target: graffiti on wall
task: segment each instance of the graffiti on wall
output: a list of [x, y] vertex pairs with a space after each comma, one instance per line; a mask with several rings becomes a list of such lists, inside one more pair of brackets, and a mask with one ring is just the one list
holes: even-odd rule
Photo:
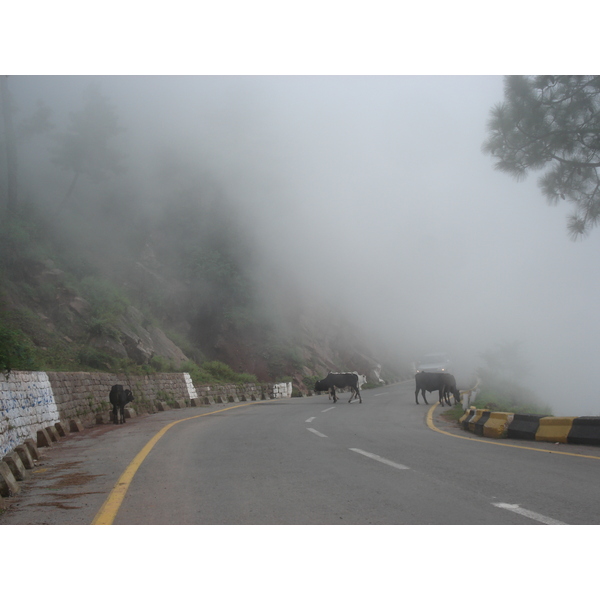
[[4, 377], [0, 383], [0, 458], [10, 452], [27, 438], [35, 439], [37, 430], [55, 424], [59, 419], [59, 414], [48, 377], [45, 372], [11, 372], [7, 381]]

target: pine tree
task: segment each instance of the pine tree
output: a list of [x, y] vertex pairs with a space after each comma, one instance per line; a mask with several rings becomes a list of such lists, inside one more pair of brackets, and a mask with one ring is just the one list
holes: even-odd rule
[[568, 229], [573, 239], [583, 236], [599, 223], [600, 217], [600, 88], [600, 76], [546, 76], [510, 76], [505, 78], [505, 101], [493, 107], [488, 125], [489, 136], [483, 145], [483, 151], [496, 159], [495, 168], [522, 179], [532, 170], [544, 170], [538, 182], [550, 205], [565, 200], [575, 205], [568, 221]]

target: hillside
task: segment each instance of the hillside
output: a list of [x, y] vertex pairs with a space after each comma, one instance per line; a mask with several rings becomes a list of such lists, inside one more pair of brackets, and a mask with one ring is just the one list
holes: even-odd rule
[[[0, 369], [18, 369], [132, 371], [140, 372], [188, 370], [197, 381], [242, 377], [264, 381], [291, 379], [299, 391], [306, 391], [330, 370], [359, 370], [376, 383], [378, 366], [383, 366], [382, 378], [396, 379], [402, 370], [396, 358], [370, 344], [364, 332], [336, 306], [327, 305], [317, 286], [309, 290], [294, 277], [293, 268], [272, 262], [268, 228], [264, 223], [270, 209], [254, 215], [261, 200], [247, 197], [247, 187], [231, 190], [232, 176], [214, 164], [213, 152], [189, 154], [185, 137], [172, 142], [166, 133], [156, 144], [144, 145], [139, 138], [148, 128], [135, 128], [136, 113], [119, 113], [94, 82], [77, 96], [64, 95], [49, 106], [35, 83], [30, 90], [20, 79], [1, 79], [0, 174]], [[18, 101], [11, 94], [11, 86], [22, 89]], [[67, 88], [77, 80], [62, 81]]]
[[[370, 382], [377, 383], [377, 365], [383, 366], [382, 378], [400, 378], [400, 368], [372, 350], [356, 328], [329, 307], [312, 303], [279, 274], [278, 285], [268, 286], [223, 257], [214, 246], [208, 249], [195, 277], [176, 277], [175, 265], [183, 260], [169, 243], [168, 252], [150, 236], [137, 255], [118, 252], [115, 246], [102, 253], [100, 241], [89, 230], [84, 243], [79, 234], [82, 223], [74, 227], [75, 237], [57, 224], [53, 230], [35, 208], [30, 206], [19, 215], [3, 220], [0, 226], [0, 328], [4, 366], [20, 369], [146, 372], [188, 370], [196, 380], [226, 379], [232, 373], [220, 372], [226, 364], [233, 372], [255, 377], [257, 381], [292, 380], [296, 389], [305, 394], [316, 380], [331, 370], [357, 370], [368, 375]], [[72, 214], [69, 219], [71, 226], [78, 219]]]

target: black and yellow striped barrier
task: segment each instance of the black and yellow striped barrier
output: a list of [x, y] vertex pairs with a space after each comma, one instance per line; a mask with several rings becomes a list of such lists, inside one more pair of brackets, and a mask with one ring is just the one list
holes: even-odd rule
[[497, 438], [507, 438], [568, 444], [600, 445], [600, 417], [544, 417], [539, 415], [521, 414], [498, 412], [470, 407], [459, 420], [459, 424], [465, 431], [469, 431], [483, 437]]

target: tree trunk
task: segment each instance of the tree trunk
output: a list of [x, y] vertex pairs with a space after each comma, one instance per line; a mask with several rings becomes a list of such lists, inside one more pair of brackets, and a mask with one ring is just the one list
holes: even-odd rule
[[79, 171], [75, 172], [74, 177], [68, 190], [64, 198], [61, 202], [57, 209], [56, 214], [60, 213], [60, 212], [67, 202], [71, 196], [74, 188], [79, 177], [80, 173], [78, 172]]
[[18, 203], [17, 174], [17, 155], [16, 140], [12, 118], [12, 113], [10, 103], [8, 85], [8, 76], [2, 76], [0, 79], [0, 100], [2, 107], [2, 112], [4, 125], [7, 165], [7, 201], [6, 205], [9, 214], [15, 211]]

